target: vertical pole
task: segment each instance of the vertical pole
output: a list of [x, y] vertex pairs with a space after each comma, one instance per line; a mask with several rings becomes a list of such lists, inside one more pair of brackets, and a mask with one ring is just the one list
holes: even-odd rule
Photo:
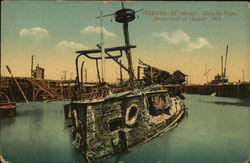
[[153, 68], [151, 66], [151, 84], [153, 84]]
[[224, 82], [224, 78], [223, 67], [223, 56], [221, 56], [221, 72], [222, 84]]
[[34, 59], [34, 55], [32, 55], [31, 60], [31, 78], [35, 77], [33, 75], [33, 67]]
[[223, 77], [224, 76], [223, 71], [223, 56], [221, 56], [221, 76]]
[[64, 98], [63, 93], [63, 85], [62, 81], [60, 81], [61, 87], [61, 98]]
[[137, 69], [137, 79], [140, 80], [140, 66], [138, 66]]
[[[128, 49], [124, 52], [126, 52], [126, 56], [128, 61], [128, 65], [129, 75], [130, 80], [132, 80], [133, 82], [134, 78], [134, 74], [132, 62], [131, 51], [132, 50]], [[130, 45], [129, 36], [128, 27], [128, 23], [126, 22], [124, 23], [123, 24], [124, 36], [125, 42], [125, 46], [129, 46]]]
[[83, 61], [81, 67], [81, 86], [82, 86], [84, 81], [83, 80], [83, 68], [85, 61]]
[[85, 73], [85, 82], [87, 82], [87, 68], [84, 69]]
[[[2, 60], [1, 55], [1, 45], [0, 48], [0, 93], [2, 90], [2, 82], [1, 69], [1, 64]], [[0, 36], [0, 40], [1, 42], [1, 38]], [[1, 30], [1, 26], [0, 28]]]
[[243, 71], [243, 78], [242, 82], [244, 82], [244, 68]]
[[[120, 80], [121, 84], [123, 84], [123, 80], [122, 67], [120, 65]], [[120, 59], [120, 64], [122, 64], [121, 60]]]
[[101, 81], [104, 82], [105, 80], [105, 62], [104, 49], [104, 45], [103, 30], [103, 13], [104, 12], [100, 11], [100, 26], [101, 40], [101, 59], [102, 57], [101, 62], [101, 67], [102, 77]]
[[32, 83], [32, 89], [33, 87], [32, 92], [32, 100], [35, 100], [35, 87]]
[[228, 46], [227, 44], [226, 51], [226, 55], [224, 67], [224, 77], [226, 77], [226, 68], [227, 60], [228, 50]]
[[98, 82], [101, 82], [99, 69], [98, 62], [97, 58], [96, 60], [96, 66], [97, 74]]

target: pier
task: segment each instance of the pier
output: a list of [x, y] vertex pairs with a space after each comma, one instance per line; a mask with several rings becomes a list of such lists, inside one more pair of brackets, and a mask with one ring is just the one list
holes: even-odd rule
[[[29, 101], [43, 100], [48, 99], [66, 99], [71, 97], [72, 95], [72, 82], [67, 81], [55, 80], [49, 80], [37, 79], [25, 77], [16, 77], [17, 80], [24, 93]], [[23, 101], [23, 98], [20, 93], [18, 89], [12, 78], [8, 77], [3, 77], [2, 81], [3, 91], [13, 100], [18, 102]]]
[[224, 97], [242, 98], [243, 99], [250, 98], [250, 84], [248, 83], [239, 83], [237, 84], [232, 84], [210, 85], [168, 85], [164, 86], [167, 87], [171, 94], [172, 93], [179, 91], [178, 90], [182, 92], [182, 93], [191, 94], [207, 95], [211, 95], [214, 94], [215, 96]]
[[[48, 80], [40, 79], [25, 77], [16, 77], [16, 79], [20, 86], [28, 101], [50, 100], [69, 99], [73, 94], [73, 87], [74, 81], [72, 80]], [[8, 96], [11, 100], [12, 101], [20, 102], [24, 101], [24, 99], [17, 86], [13, 79], [10, 77], [2, 77], [2, 89]]]
[[[74, 91], [74, 87], [75, 81], [73, 80], [56, 80], [40, 79], [25, 77], [15, 77], [24, 93], [29, 101], [46, 101], [44, 100], [50, 101], [68, 99], [72, 97]], [[177, 94], [184, 93], [189, 94], [210, 95], [215, 94], [215, 96], [224, 97], [228, 97], [239, 98], [243, 99], [250, 98], [250, 83], [239, 83], [237, 84], [233, 84], [211, 85], [164, 85], [163, 87], [168, 89], [171, 96], [175, 96]], [[2, 77], [2, 89], [8, 96], [12, 101], [21, 102], [25, 101], [17, 86], [11, 77]], [[91, 93], [96, 92], [97, 87], [96, 83], [85, 82], [85, 87], [87, 94]], [[114, 88], [114, 92], [119, 92], [119, 88]]]

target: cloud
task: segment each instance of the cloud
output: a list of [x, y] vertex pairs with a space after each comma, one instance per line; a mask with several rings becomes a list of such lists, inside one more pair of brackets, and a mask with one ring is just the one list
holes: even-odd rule
[[81, 50], [86, 49], [89, 47], [84, 45], [83, 44], [70, 41], [61, 41], [57, 43], [56, 47], [59, 48], [67, 48], [75, 50]]
[[[100, 34], [100, 32], [101, 28], [98, 26], [90, 26], [86, 27], [84, 29], [80, 30], [80, 33], [83, 34]], [[117, 36], [113, 33], [111, 32], [110, 32], [103, 27], [102, 26], [103, 31], [103, 35], [107, 37], [113, 37], [113, 38]]]
[[167, 32], [155, 33], [150, 36], [155, 37], [161, 38], [165, 41], [175, 45], [180, 43], [183, 42], [188, 42], [190, 39], [189, 35], [183, 31], [181, 30], [177, 30], [173, 32], [171, 36], [169, 36]]
[[20, 36], [25, 36], [30, 35], [34, 36], [36, 40], [40, 40], [45, 38], [48, 37], [48, 32], [47, 30], [40, 27], [32, 27], [34, 28], [26, 29], [25, 28], [20, 30]]
[[183, 51], [191, 51], [203, 48], [204, 47], [212, 47], [212, 46], [207, 39], [206, 39], [202, 37], [198, 37], [195, 42], [191, 42], [187, 44], [186, 49]]
[[155, 33], [150, 36], [160, 38], [162, 38], [164, 42], [165, 41], [172, 44], [176, 45], [182, 43], [184, 43], [185, 49], [181, 49], [184, 51], [190, 52], [191, 51], [203, 48], [204, 47], [209, 47], [211, 48], [212, 46], [206, 38], [202, 37], [200, 37], [196, 38], [196, 41], [190, 41], [191, 39], [189, 35], [185, 32], [181, 30], [177, 30], [173, 32], [172, 31], [171, 37], [167, 32]]

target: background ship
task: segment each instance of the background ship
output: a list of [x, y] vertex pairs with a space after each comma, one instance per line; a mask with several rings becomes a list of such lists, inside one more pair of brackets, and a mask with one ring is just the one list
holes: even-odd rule
[[228, 46], [227, 44], [226, 50], [226, 54], [224, 68], [223, 65], [223, 56], [221, 56], [221, 75], [217, 74], [214, 78], [215, 79], [211, 81], [211, 84], [219, 84], [228, 83], [228, 80], [226, 76], [226, 66], [227, 62], [228, 50]]

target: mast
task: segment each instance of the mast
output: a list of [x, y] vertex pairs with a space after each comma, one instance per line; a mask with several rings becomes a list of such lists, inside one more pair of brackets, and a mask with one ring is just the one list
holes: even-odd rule
[[224, 76], [223, 71], [223, 56], [221, 56], [221, 73], [222, 81], [224, 77], [222, 76]]
[[225, 62], [224, 66], [225, 66], [224, 68], [224, 72], [223, 76], [225, 79], [226, 75], [226, 68], [227, 60], [228, 50], [228, 46], [227, 44], [226, 51], [226, 55]]
[[101, 40], [101, 74], [102, 72], [101, 82], [104, 82], [105, 80], [105, 61], [104, 50], [104, 46], [103, 31], [103, 26], [102, 28], [103, 24], [103, 13], [104, 12], [100, 11], [100, 26]]
[[[120, 64], [120, 82], [121, 86], [123, 83], [123, 79], [122, 68]], [[120, 62], [122, 65], [121, 59]]]
[[[125, 44], [126, 47], [130, 46], [129, 33], [128, 26], [129, 22], [133, 21], [135, 18], [135, 13], [142, 11], [142, 9], [135, 11], [131, 9], [128, 9], [124, 8], [124, 5], [122, 1], [122, 9], [119, 10], [114, 13], [106, 15], [103, 15], [101, 10], [100, 16], [99, 16], [95, 18], [100, 18], [101, 30], [101, 34], [102, 32], [102, 21], [103, 17], [112, 16], [116, 17], [115, 18], [115, 21], [119, 23], [123, 23], [123, 32], [124, 36]], [[133, 67], [133, 63], [132, 59], [131, 52], [130, 48], [126, 48], [126, 50], [125, 51], [128, 62], [128, 70], [129, 78], [130, 80], [134, 80], [135, 78]], [[105, 73], [105, 66], [102, 68], [104, 69], [104, 75]], [[103, 41], [101, 47], [103, 47], [104, 49]], [[106, 58], [103, 56], [102, 54], [102, 58]], [[106, 52], [105, 53], [108, 55]], [[102, 39], [102, 36], [101, 37]], [[104, 54], [104, 51], [103, 52]], [[105, 62], [104, 64], [105, 65]]]
[[96, 66], [97, 74], [98, 82], [100, 83], [101, 82], [99, 69], [98, 62], [97, 58], [96, 61]]
[[[132, 50], [128, 49], [124, 52], [126, 52], [126, 56], [128, 61], [128, 65], [129, 75], [130, 80], [134, 80], [134, 73], [132, 59], [131, 55], [131, 51]], [[130, 44], [129, 35], [128, 26], [128, 22], [124, 22], [126, 23], [123, 23], [124, 36], [125, 42], [125, 46], [129, 46]]]
[[[131, 9], [125, 9], [123, 3], [122, 4], [122, 9], [115, 12], [115, 18], [116, 22], [121, 23], [123, 23], [123, 35], [124, 33], [125, 46], [129, 46], [130, 45], [129, 34], [128, 26], [129, 22], [133, 21], [135, 18], [135, 11]], [[132, 50], [128, 49], [125, 51], [128, 62], [128, 67], [129, 79], [133, 81], [135, 77], [134, 76], [133, 64], [132, 60], [131, 51]]]
[[[1, 45], [0, 48], [0, 93], [2, 90], [2, 82], [1, 69], [1, 64], [2, 60], [1, 55]], [[0, 39], [1, 41], [1, 37]]]

